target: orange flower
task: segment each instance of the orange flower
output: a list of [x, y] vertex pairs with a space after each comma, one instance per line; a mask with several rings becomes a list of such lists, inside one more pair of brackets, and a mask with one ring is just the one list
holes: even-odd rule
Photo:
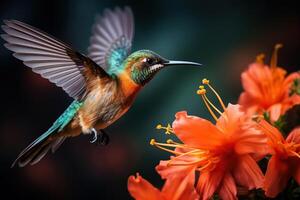
[[[210, 199], [216, 191], [222, 199], [236, 199], [237, 191], [236, 185], [242, 186], [251, 189], [262, 187], [264, 178], [262, 173], [254, 158], [262, 158], [267, 152], [266, 146], [267, 139], [263, 133], [257, 129], [257, 123], [253, 121], [248, 121], [247, 118], [239, 105], [235, 105], [229, 104], [227, 109], [219, 96], [216, 92], [209, 84], [208, 80], [204, 78], [203, 83], [208, 85], [217, 96], [221, 104], [224, 108], [224, 112], [220, 112], [205, 95], [206, 91], [202, 85], [197, 93], [200, 94], [213, 117], [216, 121], [216, 125], [205, 119], [194, 116], [189, 116], [185, 111], [176, 113], [176, 118], [174, 122], [172, 132], [185, 144], [176, 143], [170, 140], [166, 143], [159, 143], [154, 140], [150, 142], [157, 147], [175, 154], [169, 161], [163, 161], [157, 166], [157, 170], [163, 178], [168, 179], [176, 177], [181, 177], [196, 171], [200, 171], [200, 177], [197, 184], [197, 189], [201, 199]], [[218, 112], [221, 115], [218, 119], [212, 109]], [[175, 147], [176, 151], [172, 150], [166, 147]], [[193, 182], [195, 177], [190, 176]], [[178, 149], [182, 149], [181, 153]]]
[[[166, 181], [161, 191], [156, 188], [150, 183], [146, 180], [144, 179], [137, 173], [137, 177], [131, 176], [128, 179], [128, 189], [132, 197], [137, 200], [195, 200], [199, 198], [194, 188], [193, 183], [189, 182], [191, 174], [185, 177], [183, 177], [179, 179], [170, 179]], [[183, 188], [182, 185], [189, 186]]]
[[292, 84], [293, 84], [294, 80], [299, 79], [300, 81], [300, 73], [298, 72], [293, 73], [286, 77], [286, 72], [283, 68], [277, 67], [277, 54], [278, 50], [283, 45], [276, 45], [271, 61], [270, 67], [263, 64], [263, 55], [258, 56], [256, 62], [250, 65], [246, 71], [242, 73], [241, 78], [243, 86], [245, 91], [240, 95], [238, 103], [246, 108], [249, 115], [257, 114], [261, 114], [266, 111], [270, 113], [271, 121], [275, 121], [291, 107], [296, 104], [300, 104], [300, 95], [296, 93], [291, 95], [290, 93]]
[[266, 196], [271, 197], [276, 197], [278, 193], [282, 191], [286, 186], [288, 181], [292, 176], [300, 185], [300, 126], [292, 131], [285, 140], [280, 132], [274, 127], [268, 123], [264, 119], [259, 123], [261, 128], [265, 133], [268, 137], [268, 142], [271, 149], [271, 154], [273, 155], [269, 161], [264, 184], [264, 188]]

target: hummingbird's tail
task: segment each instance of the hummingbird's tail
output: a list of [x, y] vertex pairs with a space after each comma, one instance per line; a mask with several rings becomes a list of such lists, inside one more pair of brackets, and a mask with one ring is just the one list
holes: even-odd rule
[[65, 136], [60, 137], [54, 140], [49, 138], [51, 132], [47, 132], [42, 135], [33, 142], [28, 146], [19, 154], [17, 158], [13, 163], [11, 167], [14, 167], [15, 164], [18, 164], [19, 167], [23, 167], [27, 165], [28, 164], [33, 165], [39, 162], [47, 153], [51, 148], [52, 153], [54, 153], [63, 142], [66, 138]]
[[19, 167], [23, 167], [28, 164], [32, 165], [38, 162], [45, 156], [47, 152], [51, 149], [52, 153], [56, 151], [66, 138], [67, 136], [62, 136], [63, 129], [66, 127], [76, 114], [80, 107], [81, 107], [82, 103], [76, 100], [75, 99], [72, 103], [65, 111], [53, 124], [48, 130], [34, 141], [21, 152], [13, 163], [11, 167], [13, 167], [17, 163]]

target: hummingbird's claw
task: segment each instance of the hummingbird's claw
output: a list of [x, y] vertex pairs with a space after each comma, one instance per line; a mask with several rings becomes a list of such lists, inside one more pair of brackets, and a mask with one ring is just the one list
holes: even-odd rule
[[93, 137], [90, 141], [90, 143], [95, 143], [96, 142], [98, 138], [98, 134], [96, 130], [93, 128], [92, 131]]
[[104, 130], [100, 130], [99, 133], [97, 132], [95, 128], [93, 128], [92, 131], [93, 137], [90, 142], [91, 143], [95, 143], [97, 140], [97, 144], [102, 145], [106, 145], [108, 144], [110, 139], [109, 138], [109, 137], [105, 132]]

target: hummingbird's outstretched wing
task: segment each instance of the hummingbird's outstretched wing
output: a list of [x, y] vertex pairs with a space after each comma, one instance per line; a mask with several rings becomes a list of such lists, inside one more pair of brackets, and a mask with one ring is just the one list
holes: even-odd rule
[[98, 68], [89, 70], [105, 76], [109, 76], [103, 69], [88, 58], [73, 50], [70, 46], [39, 30], [38, 29], [24, 23], [14, 20], [5, 20], [2, 29], [7, 33], [0, 36], [8, 43], [4, 44], [6, 48], [14, 52], [13, 56], [23, 61], [24, 64], [29, 67], [35, 72], [46, 78], [51, 82], [62, 88], [67, 94], [77, 100], [81, 99], [85, 93], [86, 89], [86, 81], [85, 73], [87, 72], [87, 68]]
[[90, 45], [88, 49], [88, 56], [92, 59], [99, 65], [103, 67], [110, 75], [121, 65], [123, 61], [129, 54], [131, 49], [132, 41], [134, 33], [134, 19], [132, 11], [129, 7], [125, 7], [123, 10], [117, 7], [113, 10], [105, 9], [103, 16], [97, 16], [97, 17], [92, 29], [92, 35], [90, 39]]

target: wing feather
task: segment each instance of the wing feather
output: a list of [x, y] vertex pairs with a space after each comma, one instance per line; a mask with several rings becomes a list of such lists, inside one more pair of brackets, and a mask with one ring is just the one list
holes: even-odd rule
[[111, 74], [120, 67], [123, 61], [130, 53], [134, 30], [134, 20], [132, 12], [129, 7], [125, 7], [123, 10], [117, 7], [115, 10], [105, 9], [103, 16], [98, 16], [94, 25], [92, 29], [92, 35], [90, 39], [90, 45], [88, 49], [88, 56], [95, 61], [98, 65], [102, 66], [110, 74]]
[[[20, 60], [22, 60], [25, 65], [31, 68], [34, 72], [39, 74], [43, 77], [54, 83], [58, 86], [63, 88], [69, 95], [75, 99], [81, 99], [86, 90], [86, 80], [84, 76], [84, 67], [85, 69], [84, 61], [89, 59], [73, 50], [70, 46], [39, 30], [27, 24], [14, 20], [5, 20], [2, 28], [6, 34], [0, 35], [7, 43], [3, 44], [6, 48], [14, 52], [13, 56]], [[101, 68], [100, 72], [105, 73]]]

